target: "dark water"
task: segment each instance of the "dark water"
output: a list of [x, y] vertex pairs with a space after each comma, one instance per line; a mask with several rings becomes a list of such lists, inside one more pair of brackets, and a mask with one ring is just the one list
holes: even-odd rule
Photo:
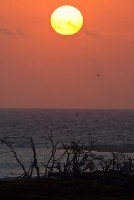
[[[66, 143], [70, 144], [70, 141], [76, 141], [81, 140], [87, 146], [91, 140], [95, 140], [95, 146], [96, 150], [103, 151], [113, 151], [134, 152], [134, 110], [89, 110], [57, 109], [0, 109], [0, 137], [6, 139], [11, 142], [20, 154], [24, 156], [22, 159], [27, 160], [29, 159], [30, 151], [30, 147], [28, 137], [32, 136], [34, 140], [39, 153], [42, 154], [42, 149], [50, 147], [50, 143], [49, 138], [51, 130], [53, 131], [53, 140], [57, 141], [61, 139]], [[13, 159], [8, 157], [8, 150], [6, 146], [0, 143], [0, 178], [5, 171], [7, 171], [14, 166]]]

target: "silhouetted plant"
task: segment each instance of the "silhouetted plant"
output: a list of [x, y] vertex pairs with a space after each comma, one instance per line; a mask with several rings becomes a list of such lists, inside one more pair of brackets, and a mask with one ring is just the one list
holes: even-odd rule
[[33, 138], [32, 137], [28, 138], [30, 139], [30, 145], [33, 152], [33, 160], [31, 164], [31, 165], [30, 169], [31, 167], [30, 177], [32, 177], [33, 169], [35, 168], [38, 180], [39, 178], [40, 180], [40, 169], [39, 169], [37, 157], [35, 145], [33, 141]]
[[92, 145], [86, 152], [84, 146], [79, 142], [81, 141], [75, 142], [74, 141], [70, 143], [72, 144], [70, 145], [65, 145], [63, 142], [62, 144], [65, 151], [65, 156], [66, 154], [65, 160], [63, 164], [63, 173], [68, 173], [73, 172], [71, 173], [75, 176], [83, 172], [90, 171], [90, 172], [94, 170], [94, 163], [92, 157], [90, 156], [92, 151]]
[[13, 154], [13, 156], [21, 168], [23, 172], [18, 178], [22, 178], [27, 179], [29, 174], [29, 170], [27, 171], [24, 165], [16, 152], [13, 147], [11, 143], [8, 141], [4, 139], [1, 139], [0, 137], [0, 141], [4, 144], [10, 149], [12, 154]]
[[16, 178], [30, 179], [32, 178], [34, 167], [36, 170], [37, 177], [39, 180], [40, 176], [40, 171], [38, 165], [36, 151], [35, 145], [33, 141], [32, 137], [28, 139], [30, 139], [30, 145], [33, 152], [33, 159], [31, 159], [31, 162], [29, 167], [27, 170], [23, 163], [21, 159], [19, 158], [22, 156], [18, 156], [18, 155], [14, 148], [10, 142], [4, 139], [1, 139], [0, 137], [0, 141], [4, 144], [10, 149], [12, 154], [13, 154], [13, 156], [21, 168], [23, 173], [19, 176]]
[[58, 169], [59, 172], [61, 172], [60, 165], [60, 161], [64, 155], [66, 153], [61, 154], [63, 155], [58, 158], [56, 158], [56, 156], [57, 148], [58, 144], [62, 141], [60, 140], [54, 144], [52, 132], [52, 131], [51, 129], [51, 134], [49, 138], [51, 143], [51, 153], [50, 157], [46, 163], [46, 164], [42, 162], [42, 164], [45, 168], [45, 172], [44, 176], [45, 178], [49, 178], [54, 171], [54, 169]]
[[[93, 153], [94, 141], [91, 141], [88, 147], [84, 148], [86, 147], [80, 141], [76, 142], [72, 141], [69, 146], [65, 144], [65, 143], [60, 140], [58, 142], [54, 142], [53, 137], [52, 131], [51, 129], [51, 134], [49, 138], [51, 145], [50, 153], [51, 151], [51, 153], [47, 161], [45, 158], [44, 162], [41, 162], [43, 167], [44, 167], [44, 172], [43, 177], [48, 178], [50, 178], [54, 173], [58, 173], [58, 176], [71, 174], [72, 177], [77, 177], [83, 173], [91, 173], [98, 170], [105, 172], [109, 172], [110, 171], [115, 172], [126, 173], [130, 173], [134, 171], [134, 159], [122, 153], [113, 153], [112, 152], [110, 156], [98, 155], [94, 151]], [[7, 146], [10, 150], [12, 154], [16, 161], [19, 165], [22, 170], [22, 174], [16, 178], [30, 179], [34, 176], [36, 175], [37, 179], [40, 179], [41, 176], [37, 154], [35, 144], [32, 137], [29, 138], [30, 142], [30, 146], [33, 154], [31, 158], [30, 157], [31, 163], [30, 161], [29, 167], [26, 168], [25, 166], [12, 145], [9, 141], [0, 138], [0, 142], [1, 142]], [[60, 156], [57, 151], [60, 145], [61, 149], [62, 147], [62, 152]], [[35, 169], [35, 173], [34, 172]]]

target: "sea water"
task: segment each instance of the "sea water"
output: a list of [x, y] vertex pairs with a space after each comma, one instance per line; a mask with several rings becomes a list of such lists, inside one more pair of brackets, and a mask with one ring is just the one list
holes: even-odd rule
[[[103, 152], [117, 151], [129, 153], [134, 154], [134, 110], [130, 110], [94, 109], [0, 109], [0, 138], [4, 139], [10, 142], [20, 158], [26, 167], [29, 167], [32, 157], [32, 153], [30, 145], [29, 137], [32, 137], [36, 146], [39, 163], [43, 162], [44, 160], [49, 158], [50, 153], [51, 143], [49, 138], [52, 132], [54, 142], [63, 141], [64, 143], [69, 145], [72, 140], [76, 142], [81, 141], [86, 148], [90, 143], [91, 141], [95, 141], [94, 148], [95, 151]], [[0, 178], [14, 176], [21, 174], [18, 164], [13, 157], [11, 153], [9, 148], [4, 144], [0, 142]], [[61, 142], [58, 147], [58, 153], [63, 150]]]

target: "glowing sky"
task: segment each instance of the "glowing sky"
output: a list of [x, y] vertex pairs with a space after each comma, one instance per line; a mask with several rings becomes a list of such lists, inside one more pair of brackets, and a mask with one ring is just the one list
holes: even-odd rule
[[[0, 0], [0, 107], [32, 107], [55, 108], [134, 108], [134, 17], [134, 0], [69, 0]], [[82, 29], [78, 34], [71, 36], [63, 36], [55, 33], [50, 24], [50, 17], [53, 11], [59, 6], [69, 4], [78, 8], [83, 13], [84, 19], [84, 24]], [[100, 78], [97, 77], [96, 73], [100, 74]]]

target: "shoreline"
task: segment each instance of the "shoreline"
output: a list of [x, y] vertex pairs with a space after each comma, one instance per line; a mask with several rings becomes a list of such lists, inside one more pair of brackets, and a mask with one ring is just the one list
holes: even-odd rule
[[110, 153], [114, 152], [129, 153], [134, 153], [134, 144], [123, 144], [117, 145], [109, 144], [111, 145], [106, 144], [108, 145], [102, 144], [103, 145], [99, 144], [98, 144], [94, 145], [94, 146], [93, 150], [99, 152], [100, 152], [104, 153], [102, 152], [106, 153], [106, 152]]

